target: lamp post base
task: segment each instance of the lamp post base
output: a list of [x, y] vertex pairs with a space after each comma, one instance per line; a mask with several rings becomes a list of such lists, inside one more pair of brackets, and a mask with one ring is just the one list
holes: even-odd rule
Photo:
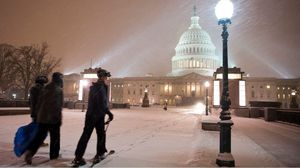
[[231, 153], [219, 153], [217, 158], [216, 160], [216, 164], [221, 167], [233, 167], [235, 166], [235, 162], [233, 157]]
[[231, 153], [231, 127], [233, 124], [232, 120], [222, 120], [218, 123], [220, 127], [220, 152], [216, 160], [217, 165], [219, 166], [234, 167], [235, 165], [234, 159]]

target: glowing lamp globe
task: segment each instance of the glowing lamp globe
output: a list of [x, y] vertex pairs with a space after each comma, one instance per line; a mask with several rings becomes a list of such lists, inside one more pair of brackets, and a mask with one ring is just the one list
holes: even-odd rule
[[204, 84], [207, 89], [210, 85], [208, 81], [207, 80]]
[[219, 21], [220, 20], [228, 20], [228, 19], [230, 20], [233, 14], [234, 6], [233, 8], [233, 3], [229, 0], [220, 0], [216, 6], [215, 9], [215, 13]]

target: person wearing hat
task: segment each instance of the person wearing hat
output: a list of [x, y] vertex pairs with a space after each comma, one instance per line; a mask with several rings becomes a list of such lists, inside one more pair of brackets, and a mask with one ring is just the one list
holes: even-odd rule
[[[37, 107], [39, 102], [40, 98], [39, 98], [41, 94], [43, 89], [44, 89], [44, 85], [48, 82], [48, 80], [47, 76], [40, 75], [36, 77], [35, 81], [35, 85], [32, 87], [30, 89], [29, 105], [30, 107], [32, 122], [37, 122], [37, 117], [38, 107]], [[44, 143], [44, 142], [40, 145], [43, 146], [48, 146], [48, 143]]]
[[41, 145], [44, 141], [47, 136], [48, 131], [50, 134], [50, 160], [56, 159], [59, 157], [60, 145], [60, 129], [62, 122], [62, 118], [63, 96], [63, 89], [62, 91], [63, 83], [63, 75], [59, 72], [55, 72], [52, 76], [52, 81], [47, 85], [46, 85], [41, 94], [39, 104], [38, 102], [37, 123], [39, 124], [39, 128], [38, 132], [36, 136], [30, 144], [25, 154], [25, 161], [28, 165], [32, 163], [32, 158], [38, 150]]
[[108, 107], [108, 93], [109, 77], [111, 76], [110, 72], [100, 68], [97, 72], [98, 79], [97, 82], [93, 83], [90, 88], [88, 100], [88, 106], [85, 118], [85, 125], [81, 136], [78, 143], [75, 153], [75, 157], [72, 163], [74, 168], [80, 166], [87, 164], [86, 163], [83, 157], [89, 140], [95, 127], [97, 136], [97, 152], [94, 158], [93, 162], [98, 162], [103, 159], [107, 151], [106, 146], [106, 136], [104, 126], [105, 128], [105, 115], [107, 114], [109, 117], [108, 123], [113, 120], [113, 115], [110, 111]]
[[30, 93], [29, 102], [31, 114], [32, 121], [35, 122], [37, 121], [37, 110], [38, 112], [37, 106], [39, 99], [40, 94], [41, 96], [42, 89], [43, 89], [45, 84], [48, 82], [48, 78], [45, 76], [39, 75], [41, 76], [37, 76], [37, 78], [35, 80], [35, 84], [34, 86], [30, 88]]

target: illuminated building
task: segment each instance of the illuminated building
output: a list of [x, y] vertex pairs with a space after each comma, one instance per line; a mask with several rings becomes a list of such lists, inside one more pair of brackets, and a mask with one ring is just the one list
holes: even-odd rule
[[[150, 105], [157, 104], [163, 105], [167, 99], [168, 105], [187, 105], [205, 101], [205, 94], [206, 89], [204, 83], [209, 80], [210, 86], [208, 89], [208, 101], [210, 106], [218, 107], [220, 103], [222, 72], [222, 68], [220, 68], [219, 61], [215, 55], [215, 46], [211, 41], [209, 34], [202, 29], [198, 23], [199, 17], [194, 14], [191, 18], [191, 24], [187, 31], [183, 33], [175, 49], [175, 56], [172, 57], [172, 71], [166, 76], [127, 77], [121, 78], [112, 78], [110, 86], [110, 101], [114, 103], [128, 103], [132, 105], [141, 105], [144, 96], [144, 92], [147, 87]], [[250, 101], [278, 101], [282, 103], [282, 107], [288, 108], [291, 100], [291, 93], [293, 89], [300, 91], [300, 78], [296, 79], [285, 79], [249, 77], [242, 72], [240, 68], [229, 68], [229, 93], [232, 105], [230, 107], [235, 108], [248, 106]], [[82, 87], [80, 80], [88, 80], [88, 85], [97, 80], [96, 69], [85, 69], [80, 75], [68, 75], [64, 77], [65, 83], [64, 88], [66, 100], [83, 100], [87, 100], [89, 86]], [[296, 100], [299, 102], [299, 95]]]

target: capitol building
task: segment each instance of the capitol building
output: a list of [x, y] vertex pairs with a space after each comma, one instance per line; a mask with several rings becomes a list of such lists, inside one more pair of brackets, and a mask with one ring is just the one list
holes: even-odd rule
[[[111, 78], [109, 99], [113, 103], [128, 103], [131, 105], [141, 105], [145, 94], [147, 93], [150, 105], [161, 105], [166, 102], [170, 105], [190, 105], [199, 102], [204, 103], [206, 95], [206, 90], [208, 90], [208, 103], [210, 107], [218, 107], [220, 104], [220, 99], [222, 88], [222, 69], [220, 61], [215, 53], [216, 48], [207, 32], [200, 27], [199, 22], [199, 17], [195, 14], [191, 18], [191, 23], [187, 30], [182, 34], [175, 49], [175, 54], [172, 58], [171, 62], [172, 66], [172, 71], [165, 76], [126, 77], [122, 78]], [[262, 101], [281, 102], [283, 108], [289, 108], [292, 97], [295, 95], [299, 103], [299, 96], [293, 94], [300, 90], [300, 79], [287, 79], [246, 77], [239, 67], [229, 68], [229, 93], [232, 103], [231, 107], [236, 108], [249, 106], [250, 101]], [[64, 79], [65, 84], [64, 91], [66, 100], [76, 100], [87, 101], [89, 86], [85, 86], [84, 81], [88, 80], [89, 84], [97, 79], [96, 73], [97, 69], [84, 69], [81, 75], [76, 74], [66, 75]], [[206, 88], [204, 82], [209, 82], [210, 86]]]

